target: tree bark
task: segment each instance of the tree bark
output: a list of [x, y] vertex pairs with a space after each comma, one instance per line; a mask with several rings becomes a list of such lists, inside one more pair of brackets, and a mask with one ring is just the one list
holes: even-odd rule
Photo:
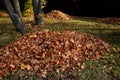
[[42, 4], [42, 0], [32, 0], [33, 8], [34, 14], [34, 18], [36, 25], [41, 25], [42, 23], [42, 16], [38, 15], [42, 13], [42, 9], [41, 8]]
[[13, 23], [16, 28], [16, 30], [22, 34], [23, 34], [27, 31], [26, 30], [23, 24], [22, 20], [19, 15], [19, 14], [16, 13], [10, 1], [11, 0], [3, 0], [7, 10], [11, 19]]
[[15, 11], [19, 16], [22, 20], [21, 10], [20, 9], [19, 0], [13, 0], [14, 7]]

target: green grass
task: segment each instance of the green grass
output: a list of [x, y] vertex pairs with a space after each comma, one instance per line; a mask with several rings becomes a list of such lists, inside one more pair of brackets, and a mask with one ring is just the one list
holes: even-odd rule
[[8, 44], [12, 41], [18, 38], [18, 35], [21, 35], [16, 33], [18, 32], [15, 32], [15, 28], [12, 23], [8, 17], [3, 17], [5, 18], [0, 18], [0, 48], [1, 48], [6, 45]]
[[120, 48], [120, 25], [116, 24], [107, 24], [98, 22], [98, 19], [88, 18], [86, 19], [85, 17], [84, 21], [82, 17], [82, 20], [80, 17], [79, 19], [73, 20], [67, 22], [61, 23], [63, 22], [55, 22], [51, 23], [53, 22], [48, 22], [46, 21], [48, 25], [45, 27], [43, 28], [45, 28], [56, 31], [70, 30], [72, 31], [85, 32], [89, 34], [92, 34], [97, 37], [100, 38], [109, 43], [112, 45], [116, 46], [116, 47]]
[[[92, 34], [97, 37], [107, 42], [111, 45], [119, 49], [120, 49], [120, 25], [118, 24], [107, 24], [99, 22], [99, 19], [95, 18], [79, 17], [81, 18], [76, 18], [76, 19], [65, 22], [53, 21], [45, 19], [44, 20], [44, 24], [40, 26], [39, 27], [35, 25], [29, 26], [27, 26], [27, 30], [28, 34], [30, 32], [40, 31], [43, 30], [48, 29], [52, 31], [62, 31], [66, 30], [73, 31], [84, 32], [90, 34]], [[120, 78], [120, 57], [119, 53], [112, 52], [112, 55], [110, 56], [105, 56], [103, 60], [101, 61], [85, 61], [86, 67], [82, 72], [82, 74], [78, 72], [79, 73], [74, 73], [74, 71], [72, 71], [73, 73], [71, 77], [75, 78], [79, 80], [119, 80]], [[21, 37], [21, 35], [15, 31], [15, 28], [12, 23], [8, 17], [0, 17], [0, 48], [1, 48], [20, 37]], [[29, 18], [29, 21], [26, 17], [24, 20], [24, 23], [29, 23], [30, 21], [33, 25], [34, 24], [33, 19]], [[7, 77], [7, 79], [14, 78], [10, 76], [15, 76], [17, 73], [13, 74], [9, 74]], [[54, 78], [51, 79], [54, 80], [55, 77], [56, 79], [60, 76], [56, 76], [56, 74], [52, 74], [54, 75], [48, 75]], [[65, 73], [61, 73], [68, 76], [69, 76], [66, 71]], [[17, 76], [14, 80], [16, 80], [21, 77], [19, 77], [17, 74], [18, 78]], [[68, 80], [68, 78], [72, 79], [70, 77], [66, 78], [65, 80]], [[113, 62], [112, 64], [112, 60], [115, 60], [114, 64]], [[35, 77], [34, 75], [34, 79], [38, 79]], [[22, 78], [20, 80], [24, 79], [24, 80], [26, 79]], [[41, 79], [39, 80], [43, 80], [45, 79]], [[91, 65], [92, 67], [92, 68], [90, 67]], [[76, 70], [75, 72], [77, 72]], [[109, 70], [110, 69], [112, 70]]]
[[[93, 34], [95, 36], [100, 38], [114, 46], [120, 48], [120, 25], [116, 24], [107, 24], [101, 23], [97, 20], [99, 19], [93, 18], [88, 18], [80, 17], [80, 18], [72, 20], [65, 22], [53, 21], [45, 19], [44, 21], [44, 25], [41, 25], [39, 28], [35, 27], [30, 27], [28, 28], [28, 32], [33, 32], [37, 30], [37, 31], [45, 29], [49, 29], [55, 31], [61, 31], [68, 30], [72, 31], [85, 32], [89, 34]], [[0, 18], [0, 48], [1, 48], [5, 45], [12, 41], [13, 40], [18, 38], [19, 36], [20, 38], [20, 34], [15, 32], [15, 28], [9, 18], [5, 17], [1, 17], [3, 18]], [[28, 18], [30, 19], [28, 20], [29, 22], [33, 19]], [[25, 20], [24, 18], [25, 22], [27, 22], [26, 18]]]

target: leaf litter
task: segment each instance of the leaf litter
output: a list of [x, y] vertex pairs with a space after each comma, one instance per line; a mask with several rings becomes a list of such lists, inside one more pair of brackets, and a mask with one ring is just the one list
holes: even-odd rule
[[45, 17], [46, 18], [50, 20], [56, 20], [64, 22], [64, 21], [68, 21], [72, 18], [67, 14], [62, 12], [63, 11], [56, 10], [52, 10], [52, 11], [46, 14]]
[[[65, 71], [68, 69], [75, 69], [74, 65], [79, 67], [79, 71], [83, 70], [85, 67], [84, 61], [88, 60], [92, 60], [101, 59], [103, 55], [109, 55], [112, 48], [109, 44], [100, 39], [97, 38], [92, 35], [87, 34], [85, 33], [81, 33], [68, 31], [58, 32], [46, 30], [46, 31], [37, 32], [33, 33], [29, 33], [22, 36], [22, 37], [15, 41], [10, 43], [10, 44], [0, 50], [0, 76], [1, 78], [5, 76], [7, 73], [8, 72], [16, 72], [18, 69], [32, 71], [37, 71], [42, 75], [38, 75], [40, 76], [44, 78], [46, 78], [47, 74], [47, 72], [55, 72], [60, 73], [60, 71]], [[35, 74], [37, 75], [39, 74]]]

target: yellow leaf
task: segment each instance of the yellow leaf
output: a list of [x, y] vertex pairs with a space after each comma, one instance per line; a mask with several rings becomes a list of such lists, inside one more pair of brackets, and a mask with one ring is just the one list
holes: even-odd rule
[[14, 47], [14, 50], [17, 51], [18, 51], [17, 47]]
[[34, 34], [35, 35], [29, 35], [30, 38], [36, 38], [38, 36]]
[[26, 65], [22, 63], [20, 66], [21, 69], [25, 69], [26, 67]]

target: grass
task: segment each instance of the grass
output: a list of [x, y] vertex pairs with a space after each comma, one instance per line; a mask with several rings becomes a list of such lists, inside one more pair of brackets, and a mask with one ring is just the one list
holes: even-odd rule
[[[17, 39], [19, 34], [16, 34], [15, 29], [12, 23], [8, 17], [0, 18], [0, 48], [2, 48], [4, 46], [8, 44], [12, 41], [14, 40]], [[16, 35], [15, 34], [16, 34]]]
[[[52, 31], [62, 31], [66, 30], [73, 31], [84, 32], [90, 34], [92, 34], [97, 37], [107, 42], [113, 46], [119, 49], [120, 49], [120, 25], [118, 24], [107, 24], [99, 22], [99, 19], [95, 18], [80, 17], [66, 22], [53, 21], [46, 19], [44, 19], [44, 24], [40, 26], [39, 27], [34, 25], [32, 28], [30, 25], [27, 25], [27, 30], [28, 34], [30, 32], [40, 31], [43, 30], [48, 29]], [[82, 72], [82, 74], [78, 72], [78, 74], [72, 74], [76, 76], [70, 76], [72, 77], [77, 78], [79, 80], [120, 80], [120, 58], [119, 60], [120, 56], [119, 53], [112, 52], [112, 55], [110, 56], [105, 56], [103, 60], [101, 61], [86, 61], [85, 64], [87, 65], [85, 69]], [[0, 48], [1, 48], [20, 37], [21, 37], [21, 35], [15, 31], [15, 28], [12, 23], [8, 17], [0, 17]], [[25, 17], [24, 22], [25, 23], [29, 24], [31, 22], [33, 25], [34, 23], [32, 18], [26, 19]], [[55, 77], [57, 80], [58, 76], [57, 77], [55, 73], [54, 75], [49, 75], [52, 76], [53, 76], [53, 78], [52, 80], [54, 80]], [[6, 80], [11, 78], [12, 80], [11, 74], [9, 74]], [[67, 72], [65, 72], [64, 75], [67, 75]], [[111, 61], [115, 60], [114, 63]], [[24, 79], [25, 80], [25, 78], [22, 78], [20, 80]], [[68, 80], [68, 78], [67, 78], [64, 80]], [[17, 78], [13, 79], [16, 80], [17, 80]], [[40, 79], [40, 80], [44, 80], [45, 79]], [[12, 74], [12, 76], [16, 76], [14, 75]], [[20, 78], [19, 76], [18, 76], [17, 74], [18, 78]], [[33, 78], [39, 80], [34, 76], [36, 78]], [[92, 68], [90, 67], [91, 65], [92, 67]], [[74, 72], [73, 70], [72, 72]], [[75, 72], [77, 72], [76, 70]], [[112, 70], [109, 70], [110, 69]], [[71, 79], [70, 77], [69, 78]]]
[[[28, 29], [28, 32], [33, 32], [37, 30], [38, 31], [45, 29], [49, 29], [55, 31], [61, 31], [68, 30], [81, 32], [85, 32], [89, 34], [93, 34], [95, 36], [100, 38], [114, 46], [120, 48], [120, 25], [116, 24], [109, 24], [101, 23], [97, 20], [99, 19], [93, 18], [86, 18], [82, 17], [82, 18], [72, 20], [65, 22], [52, 21], [45, 19], [44, 22], [45, 24], [40, 26], [39, 28], [35, 27], [31, 27], [31, 25]], [[0, 20], [0, 48], [1, 48], [7, 44], [15, 39], [16, 39], [21, 36], [20, 35], [20, 34], [15, 32], [15, 28], [12, 23], [8, 17], [1, 17]], [[29, 22], [34, 19], [29, 18]], [[24, 18], [25, 23], [27, 22], [26, 18], [25, 20]], [[16, 34], [16, 35], [13, 34], [17, 33]]]
[[83, 18], [81, 19], [73, 20], [63, 23], [59, 22], [55, 23], [54, 21], [51, 25], [51, 22], [48, 23], [47, 21], [48, 26], [47, 26], [43, 28], [47, 28], [51, 30], [59, 31], [68, 30], [81, 32], [85, 32], [89, 34], [93, 34], [94, 36], [98, 37], [111, 44], [112, 45], [116, 46], [116, 47], [120, 48], [120, 25], [116, 24], [107, 24], [98, 22], [98, 19], [89, 18], [85, 19], [87, 18], [83, 19]]

